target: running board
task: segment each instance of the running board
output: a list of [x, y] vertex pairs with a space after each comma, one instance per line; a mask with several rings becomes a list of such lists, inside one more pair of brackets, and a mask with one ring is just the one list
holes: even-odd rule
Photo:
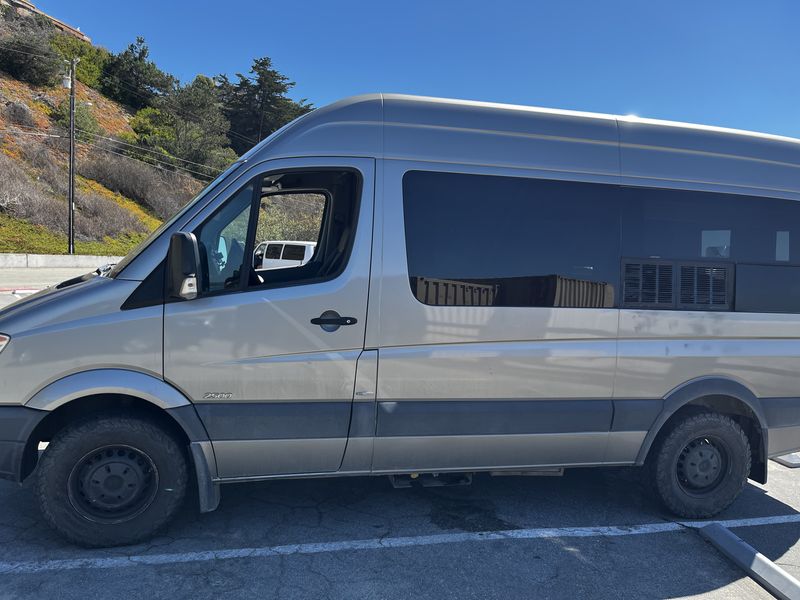
[[472, 473], [410, 473], [412, 474], [390, 475], [388, 476], [393, 487], [398, 489], [418, 487], [466, 486], [472, 483]]
[[494, 471], [490, 472], [490, 475], [495, 477], [504, 476], [563, 476], [564, 472], [564, 467], [559, 467], [557, 468], [547, 468], [528, 470], [518, 470]]

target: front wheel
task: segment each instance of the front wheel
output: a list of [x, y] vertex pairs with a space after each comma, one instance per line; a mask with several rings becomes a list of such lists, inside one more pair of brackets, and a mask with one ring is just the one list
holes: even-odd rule
[[738, 497], [747, 481], [751, 462], [751, 449], [747, 436], [737, 422], [727, 416], [715, 413], [702, 413], [688, 416], [674, 423], [668, 432], [653, 449], [654, 454], [649, 458], [653, 486], [665, 506], [676, 515], [687, 518], [705, 518], [713, 516], [725, 509]]
[[172, 518], [183, 502], [188, 480], [186, 455], [173, 437], [152, 422], [135, 417], [108, 416], [89, 419], [63, 429], [51, 441], [40, 460], [35, 489], [41, 511], [49, 524], [70, 541], [85, 546], [95, 547], [132, 544], [149, 538]]

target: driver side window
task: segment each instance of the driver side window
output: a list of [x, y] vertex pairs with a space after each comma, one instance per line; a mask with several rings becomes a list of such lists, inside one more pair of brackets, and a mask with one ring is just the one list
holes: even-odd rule
[[214, 292], [239, 287], [240, 277], [244, 263], [245, 249], [253, 197], [253, 183], [243, 188], [213, 216], [196, 231], [200, 255], [201, 268], [203, 272], [203, 292]]
[[212, 294], [249, 288], [295, 285], [323, 281], [336, 277], [345, 267], [353, 243], [359, 202], [360, 178], [353, 170], [324, 169], [316, 171], [293, 171], [257, 177], [226, 200], [194, 233], [197, 239], [200, 258], [201, 294]]

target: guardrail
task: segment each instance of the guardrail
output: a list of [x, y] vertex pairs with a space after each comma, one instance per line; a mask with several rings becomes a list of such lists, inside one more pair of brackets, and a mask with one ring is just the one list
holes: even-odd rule
[[0, 253], [0, 268], [85, 268], [92, 269], [108, 263], [115, 263], [120, 261], [123, 257], [115, 256], [77, 255], [28, 254], [16, 253]]

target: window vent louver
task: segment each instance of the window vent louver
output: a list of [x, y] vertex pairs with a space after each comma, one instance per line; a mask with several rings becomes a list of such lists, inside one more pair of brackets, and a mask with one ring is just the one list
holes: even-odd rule
[[670, 308], [674, 306], [674, 289], [673, 265], [665, 262], [635, 262], [631, 261], [624, 263], [623, 283], [624, 287], [623, 294], [623, 301], [625, 306], [640, 307]]
[[732, 269], [728, 266], [720, 265], [688, 264], [681, 264], [680, 272], [679, 309], [731, 310]]
[[622, 265], [623, 295], [622, 306], [629, 308], [727, 311], [733, 309], [733, 264], [700, 262], [633, 259], [624, 259]]

